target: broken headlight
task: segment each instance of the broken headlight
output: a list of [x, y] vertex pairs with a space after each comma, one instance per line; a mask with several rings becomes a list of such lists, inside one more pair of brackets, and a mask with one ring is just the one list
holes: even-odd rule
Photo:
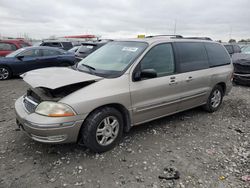
[[54, 102], [49, 101], [45, 101], [41, 103], [37, 106], [37, 107], [35, 111], [38, 114], [50, 117], [62, 117], [75, 116], [76, 114], [73, 110], [72, 108], [65, 104]]

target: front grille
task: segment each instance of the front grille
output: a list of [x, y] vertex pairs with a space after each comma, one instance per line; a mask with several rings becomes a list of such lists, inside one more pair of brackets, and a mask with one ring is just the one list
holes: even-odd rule
[[23, 103], [26, 110], [30, 113], [31, 113], [35, 112], [36, 106], [37, 108], [38, 103], [35, 102], [26, 96], [25, 96], [23, 100]]

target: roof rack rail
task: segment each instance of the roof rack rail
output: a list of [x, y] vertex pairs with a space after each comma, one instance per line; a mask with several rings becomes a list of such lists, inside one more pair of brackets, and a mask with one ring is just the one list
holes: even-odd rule
[[179, 38], [183, 38], [183, 36], [181, 35], [152, 35], [150, 36], [146, 36], [146, 38], [160, 37], [164, 37], [164, 36], [168, 37]]
[[183, 39], [192, 39], [203, 40], [207, 40], [212, 41], [212, 39], [208, 37], [183, 37]]

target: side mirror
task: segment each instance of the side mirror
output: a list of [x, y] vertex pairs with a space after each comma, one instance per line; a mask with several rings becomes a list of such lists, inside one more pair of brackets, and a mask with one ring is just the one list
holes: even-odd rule
[[134, 81], [139, 81], [144, 78], [146, 79], [155, 78], [157, 77], [157, 72], [153, 69], [144, 69], [140, 72], [136, 72], [134, 75]]
[[25, 57], [24, 56], [20, 55], [19, 55], [15, 57], [18, 59], [21, 60]]

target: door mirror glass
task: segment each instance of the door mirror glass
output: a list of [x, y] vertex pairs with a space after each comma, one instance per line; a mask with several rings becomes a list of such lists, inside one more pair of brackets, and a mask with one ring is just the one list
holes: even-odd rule
[[23, 55], [19, 55], [15, 57], [18, 59], [21, 60], [25, 57]]
[[141, 72], [141, 76], [140, 74], [141, 78], [156, 78], [157, 77], [157, 73], [156, 70], [152, 69], [143, 69]]
[[144, 69], [141, 71], [135, 72], [134, 77], [134, 81], [139, 81], [143, 79], [145, 79], [156, 78], [157, 76], [157, 72], [153, 69]]

